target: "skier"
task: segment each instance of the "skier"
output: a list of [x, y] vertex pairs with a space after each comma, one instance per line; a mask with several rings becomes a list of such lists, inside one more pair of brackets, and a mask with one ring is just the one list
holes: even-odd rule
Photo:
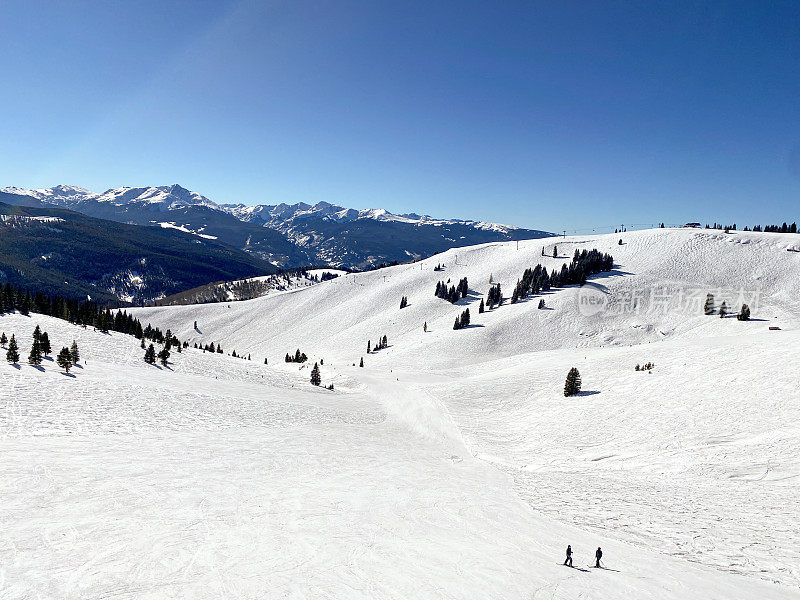
[[602, 551], [600, 547], [599, 546], [595, 553], [596, 559], [596, 563], [595, 567], [597, 568], [601, 568], [600, 561], [602, 557]]
[[568, 545], [567, 549], [566, 550], [566, 558], [563, 565], [572, 567], [573, 566], [572, 561], [572, 552], [571, 545]]

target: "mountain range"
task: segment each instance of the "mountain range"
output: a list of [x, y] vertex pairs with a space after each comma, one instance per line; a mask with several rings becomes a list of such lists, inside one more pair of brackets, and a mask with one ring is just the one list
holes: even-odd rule
[[60, 185], [46, 189], [26, 189], [7, 187], [0, 190], [0, 201], [9, 204], [37, 207], [57, 206], [98, 218], [136, 225], [147, 225], [183, 231], [205, 239], [218, 240], [255, 255], [278, 267], [286, 268], [321, 264], [350, 269], [368, 268], [379, 264], [424, 257], [453, 248], [489, 242], [539, 238], [551, 235], [547, 232], [473, 220], [439, 219], [414, 213], [394, 214], [382, 209], [357, 210], [322, 202], [313, 205], [304, 203], [268, 205], [218, 204], [206, 197], [177, 185], [155, 187], [122, 187], [97, 193], [76, 186]]

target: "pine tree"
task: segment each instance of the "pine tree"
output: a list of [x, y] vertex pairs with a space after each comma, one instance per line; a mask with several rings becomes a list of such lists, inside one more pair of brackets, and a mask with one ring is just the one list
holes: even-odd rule
[[12, 334], [10, 339], [8, 343], [8, 348], [6, 356], [9, 363], [15, 364], [18, 363], [20, 356], [19, 357], [18, 346], [14, 334]]
[[727, 305], [725, 301], [724, 300], [721, 304], [719, 311], [720, 317], [720, 318], [724, 318], [726, 316], [727, 312]]
[[148, 364], [155, 364], [156, 360], [156, 355], [154, 347], [152, 343], [148, 346], [144, 356], [144, 361]]
[[264, 364], [267, 365], [268, 363], [268, 361], [266, 357], [264, 359]]
[[577, 368], [573, 367], [568, 373], [565, 384], [564, 393], [565, 396], [571, 396], [579, 393], [581, 388], [581, 378]]
[[157, 355], [160, 360], [161, 364], [166, 367], [168, 363], [168, 358], [170, 357], [170, 353], [166, 344], [162, 349]]
[[714, 299], [713, 295], [709, 293], [707, 296], [704, 306], [704, 312], [706, 315], [710, 315], [714, 313]]
[[[145, 349], [145, 340], [143, 336], [141, 339], [141, 343], [140, 345], [142, 349]], [[197, 348], [197, 344], [195, 342], [195, 348]]]
[[[740, 311], [737, 315], [737, 319], [741, 321], [748, 321], [750, 318], [750, 310], [747, 304], [743, 304]], [[12, 338], [13, 340], [13, 335]]]
[[371, 341], [368, 341], [367, 348], [367, 353], [369, 354], [371, 351]]
[[361, 357], [359, 366], [362, 367], [364, 367], [364, 364], [363, 357]]
[[319, 386], [321, 382], [321, 378], [318, 364], [316, 362], [312, 369], [310, 379], [311, 384], [315, 386]]
[[538, 306], [538, 309], [544, 309], [545, 307], [545, 303], [544, 299], [540, 299]]
[[74, 339], [70, 349], [73, 364], [77, 364], [79, 362], [80, 356], [78, 346], [75, 340]]
[[71, 354], [67, 347], [63, 347], [57, 356], [56, 362], [64, 371], [68, 373], [72, 365]]
[[8, 338], [6, 336], [5, 332], [2, 332], [2, 334], [0, 334], [0, 345], [1, 345], [5, 346], [8, 342]]
[[485, 308], [484, 300], [482, 298], [479, 305], [479, 314], [481, 314], [484, 312]]
[[424, 332], [427, 333], [427, 322], [424, 322], [423, 329]]
[[37, 324], [34, 330], [33, 335], [33, 340], [38, 341], [40, 340], [41, 336], [41, 331], [39, 325]]
[[553, 258], [557, 258], [557, 248], [554, 244], [553, 253]]
[[51, 346], [47, 332], [42, 332], [40, 339], [40, 343], [42, 352], [46, 357], [52, 352]]
[[42, 363], [42, 354], [39, 340], [34, 337], [31, 350], [29, 354], [28, 361], [29, 365], [38, 366]]

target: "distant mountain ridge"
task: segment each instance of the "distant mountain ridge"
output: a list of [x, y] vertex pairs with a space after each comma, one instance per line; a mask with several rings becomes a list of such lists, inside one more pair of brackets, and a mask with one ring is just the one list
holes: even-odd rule
[[31, 190], [12, 187], [0, 189], [0, 201], [27, 206], [53, 205], [83, 213], [90, 216], [139, 225], [152, 225], [177, 229], [230, 244], [257, 255], [277, 266], [286, 267], [326, 264], [352, 269], [428, 256], [451, 248], [488, 242], [547, 237], [548, 232], [474, 220], [440, 219], [414, 213], [394, 214], [382, 209], [352, 209], [324, 202], [268, 205], [218, 204], [206, 197], [175, 184], [157, 187], [121, 187], [97, 193], [75, 186], [59, 185], [52, 188]]

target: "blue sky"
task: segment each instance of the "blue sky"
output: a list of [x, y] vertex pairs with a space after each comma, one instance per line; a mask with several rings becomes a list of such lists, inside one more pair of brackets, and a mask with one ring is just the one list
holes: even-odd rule
[[0, 1], [0, 65], [4, 84], [0, 99], [0, 186], [47, 187], [64, 182], [99, 191], [112, 187], [179, 183], [219, 202], [269, 203], [326, 201], [359, 208], [376, 207], [448, 217], [479, 218], [550, 230], [601, 228], [621, 223], [716, 221], [742, 224], [800, 219], [800, 6], [795, 2], [499, 2], [144, 2], [22, 2]]

